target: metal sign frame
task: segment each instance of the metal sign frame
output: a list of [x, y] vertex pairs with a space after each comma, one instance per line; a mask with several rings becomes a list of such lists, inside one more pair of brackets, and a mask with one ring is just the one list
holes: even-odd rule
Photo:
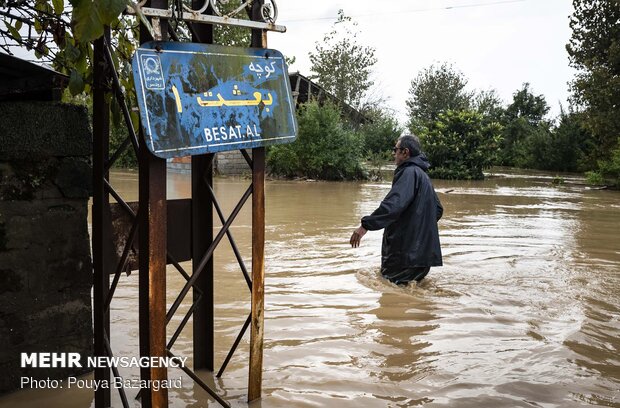
[[[150, 357], [174, 356], [172, 349], [177, 338], [192, 316], [194, 331], [194, 369], [214, 370], [213, 293], [213, 252], [225, 235], [229, 239], [239, 262], [241, 271], [251, 292], [251, 311], [217, 375], [222, 375], [246, 330], [250, 327], [250, 351], [248, 385], [248, 402], [261, 397], [264, 324], [265, 171], [265, 147], [252, 148], [252, 158], [244, 149], [242, 152], [252, 170], [252, 183], [227, 219], [222, 212], [213, 191], [213, 153], [192, 156], [192, 275], [186, 272], [168, 250], [166, 224], [168, 202], [166, 198], [166, 161], [151, 154], [147, 149], [145, 139], [135, 132], [114, 65], [110, 45], [110, 28], [94, 44], [93, 133], [93, 194], [92, 223], [94, 330], [94, 352], [96, 356], [114, 356], [110, 341], [110, 304], [127, 264], [130, 251], [139, 235], [139, 309], [140, 355]], [[252, 28], [252, 47], [266, 48], [267, 30], [284, 32], [284, 28], [265, 21], [266, 0], [249, 0], [243, 5], [251, 7], [251, 21], [213, 16], [212, 0], [195, 1], [190, 18], [196, 21], [209, 23], [192, 26], [194, 41], [210, 43], [212, 39], [212, 23], [221, 23]], [[137, 211], [118, 194], [110, 184], [109, 171], [115, 162], [130, 145], [139, 159], [139, 203]], [[251, 196], [252, 211], [252, 268], [249, 274], [229, 230], [236, 216]], [[141, 39], [164, 39], [159, 30], [169, 33], [167, 18], [186, 17], [186, 11], [174, 9], [182, 3], [176, 1], [168, 11], [168, 0], [151, 0], [148, 9], [143, 7], [144, 14], [152, 17], [152, 27], [141, 26]], [[108, 96], [112, 92], [121, 108], [129, 135], [116, 152], [110, 152], [109, 135], [110, 106]], [[119, 257], [113, 248], [110, 197], [114, 198], [121, 209], [132, 221]], [[172, 264], [187, 282], [170, 309], [166, 311], [166, 264]], [[140, 395], [142, 407], [168, 407], [167, 388], [144, 388]], [[193, 298], [192, 305], [170, 339], [166, 339], [166, 327], [191, 289]], [[184, 372], [221, 405], [228, 407], [228, 403], [198, 377], [192, 369], [184, 367]], [[141, 380], [164, 380], [168, 375], [166, 367], [143, 367], [141, 371]], [[111, 406], [111, 389], [102, 387], [95, 391], [95, 408]], [[117, 370], [97, 367], [94, 379], [111, 381], [111, 374], [118, 375]], [[223, 225], [217, 235], [213, 234], [213, 208]], [[130, 406], [123, 388], [118, 388], [123, 407]]]

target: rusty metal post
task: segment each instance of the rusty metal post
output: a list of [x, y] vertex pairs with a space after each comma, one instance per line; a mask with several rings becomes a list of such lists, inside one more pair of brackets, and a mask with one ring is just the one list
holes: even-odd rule
[[[201, 258], [213, 242], [213, 202], [207, 186], [213, 186], [213, 166], [214, 154], [192, 156], [191, 168], [192, 180], [192, 259], [193, 273], [195, 273]], [[214, 310], [213, 255], [199, 277], [193, 287], [193, 298], [195, 303], [200, 298], [193, 315], [193, 343], [194, 369], [201, 369], [214, 370]], [[194, 42], [213, 43], [213, 25], [199, 24], [192, 29], [192, 38]], [[192, 5], [193, 9], [199, 9], [203, 2], [202, 0], [193, 0]], [[206, 9], [206, 14], [211, 14], [211, 8]]]
[[264, 328], [264, 274], [265, 214], [265, 197], [264, 193], [265, 181], [265, 147], [253, 149], [253, 162], [252, 177], [253, 181], [252, 204], [252, 285], [251, 308], [250, 351], [248, 395], [248, 401], [252, 401], [261, 397], [262, 385], [263, 348]]
[[[106, 255], [110, 252], [105, 249], [111, 245], [108, 239], [111, 235], [109, 219], [109, 199], [105, 187], [105, 181], [108, 177], [105, 167], [109, 156], [109, 106], [106, 100], [106, 67], [104, 52], [104, 37], [94, 41], [94, 71], [93, 108], [93, 191], [92, 224], [93, 287], [93, 298], [94, 352], [95, 356], [107, 356], [106, 343], [110, 325], [110, 316], [106, 306], [109, 289], [109, 264], [110, 260]], [[109, 387], [101, 387], [95, 391], [95, 408], [109, 407], [111, 403], [111, 391]], [[95, 381], [110, 381], [110, 369], [103, 367], [96, 367], [94, 373]], [[109, 27], [103, 35], [109, 38]]]
[[[166, 307], [167, 221], [166, 176], [166, 161], [151, 154], [148, 149], [143, 134], [139, 138], [139, 243], [139, 313], [140, 337], [140, 355], [144, 357], [166, 357]], [[141, 390], [142, 406], [149, 408], [168, 407], [168, 390], [164, 387], [157, 388], [149, 387]], [[143, 367], [141, 371], [141, 380], [167, 380], [167, 367]], [[151, 0], [150, 7], [167, 9], [167, 0]], [[142, 26], [140, 36], [141, 43], [151, 37]], [[161, 32], [166, 34], [167, 22], [163, 21]]]
[[[139, 230], [140, 236], [139, 247], [139, 314], [140, 336], [140, 355], [144, 357], [166, 357], [166, 218], [167, 214], [166, 191], [166, 161], [154, 156], [149, 152], [143, 137], [140, 137], [139, 203]], [[152, 388], [142, 389], [142, 407], [168, 407], [167, 389], [162, 387], [156, 390]], [[146, 367], [141, 369], [141, 380], [165, 380], [167, 376], [167, 369], [163, 367]]]
[[[261, 397], [262, 391], [263, 343], [264, 337], [264, 278], [265, 274], [264, 265], [265, 223], [265, 147], [252, 149], [252, 184], [253, 188], [252, 193], [252, 285], [251, 308], [250, 349], [248, 392], [248, 401], [253, 401]], [[252, 30], [252, 47], [267, 48], [267, 32], [263, 30]], [[260, 11], [263, 0], [252, 3], [252, 20], [261, 20]]]

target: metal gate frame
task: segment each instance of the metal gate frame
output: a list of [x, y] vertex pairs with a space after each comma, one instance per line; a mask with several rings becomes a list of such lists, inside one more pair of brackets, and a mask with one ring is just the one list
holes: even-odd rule
[[[191, 239], [192, 275], [186, 273], [168, 250], [167, 237], [166, 161], [149, 153], [142, 136], [135, 133], [113, 61], [108, 27], [103, 36], [94, 42], [93, 129], [93, 194], [92, 223], [94, 330], [94, 356], [113, 356], [110, 340], [110, 305], [135, 240], [139, 236], [139, 310], [140, 357], [173, 357], [172, 347], [189, 320], [193, 316], [194, 369], [214, 370], [214, 338], [213, 253], [225, 234], [229, 240], [251, 294], [251, 311], [217, 375], [221, 376], [246, 331], [250, 326], [250, 344], [248, 402], [261, 397], [264, 326], [265, 164], [265, 147], [252, 149], [252, 158], [245, 149], [241, 151], [252, 171], [252, 182], [227, 219], [223, 214], [213, 190], [213, 153], [192, 157]], [[168, 0], [151, 0], [141, 11], [152, 20], [153, 33], [141, 24], [140, 40], [165, 40], [168, 33], [174, 39], [178, 39], [168, 20], [174, 18], [183, 20], [189, 25], [194, 42], [213, 43], [213, 24], [223, 24], [252, 28], [252, 47], [267, 48], [267, 31], [285, 32], [285, 28], [264, 20], [265, 0], [249, 0], [233, 13], [251, 7], [250, 20], [213, 16], [212, 0], [192, 0], [194, 11], [188, 12], [178, 0], [168, 10]], [[109, 171], [117, 159], [131, 144], [139, 161], [139, 203], [137, 212], [110, 185]], [[252, 201], [252, 269], [250, 277], [230, 231], [230, 226], [251, 195]], [[130, 135], [110, 157], [109, 133], [110, 105], [105, 97], [111, 92], [115, 95]], [[117, 263], [112, 240], [110, 195], [132, 221], [122, 253]], [[172, 264], [187, 282], [170, 309], [166, 311], [166, 264]], [[155, 390], [151, 387], [140, 392], [143, 407], [168, 407], [168, 389], [161, 387]], [[170, 339], [166, 341], [166, 327], [191, 289], [193, 293], [193, 303]], [[166, 367], [141, 367], [141, 380], [165, 380], [168, 376]], [[219, 403], [226, 407], [230, 406], [187, 366], [182, 370]], [[109, 407], [111, 403], [111, 388], [100, 388], [95, 391], [95, 408]], [[96, 367], [95, 380], [111, 380], [110, 368]], [[222, 224], [220, 231], [213, 236], [213, 208]], [[122, 386], [119, 391], [124, 408], [130, 406]], [[112, 368], [112, 375], [119, 376], [118, 369]]]

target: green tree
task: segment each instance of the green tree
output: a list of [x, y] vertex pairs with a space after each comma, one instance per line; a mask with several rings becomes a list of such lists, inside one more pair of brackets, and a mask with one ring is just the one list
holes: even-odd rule
[[590, 153], [594, 148], [592, 137], [588, 129], [584, 127], [582, 117], [583, 113], [570, 109], [567, 113], [562, 109], [559, 119], [559, 124], [552, 130], [552, 147], [549, 149], [552, 153], [540, 168], [545, 170], [549, 170], [570, 172], [585, 171], [593, 169], [597, 165], [589, 160]]
[[457, 111], [449, 110], [444, 113], [440, 113], [438, 119], [430, 123], [429, 127], [420, 134], [420, 138], [423, 150], [427, 155], [432, 166], [428, 173], [432, 177], [447, 179], [484, 179], [483, 170], [489, 167], [494, 163], [501, 139], [501, 125], [496, 122], [490, 123], [486, 122], [480, 113], [473, 111]]
[[503, 133], [503, 139], [501, 147], [501, 153], [499, 157], [499, 164], [510, 166], [525, 167], [531, 167], [532, 160], [528, 155], [532, 152], [528, 147], [528, 138], [532, 137], [538, 140], [549, 134], [551, 124], [543, 119], [548, 112], [549, 108], [543, 95], [534, 95], [529, 87], [529, 83], [525, 83], [522, 87], [513, 94], [513, 100], [506, 108], [501, 121], [504, 128]]
[[473, 95], [472, 106], [477, 112], [483, 115], [484, 119], [490, 122], [499, 122], [503, 116], [505, 112], [502, 102], [495, 89], [490, 89], [477, 92]]
[[359, 127], [358, 132], [360, 133], [364, 143], [364, 151], [367, 157], [380, 157], [389, 159], [391, 150], [403, 130], [398, 121], [391, 112], [385, 109], [376, 109], [365, 112], [366, 121]]
[[358, 32], [354, 31], [358, 25], [345, 15], [342, 9], [338, 11], [338, 20], [334, 24], [331, 31], [325, 35], [322, 41], [316, 41], [316, 50], [309, 53], [312, 74], [310, 78], [315, 80], [327, 91], [340, 100], [357, 109], [361, 108], [368, 92], [374, 83], [371, 77], [373, 67], [377, 61], [374, 47], [360, 45], [357, 41]]
[[417, 133], [437, 120], [440, 114], [449, 110], [457, 111], [469, 109], [472, 104], [472, 94], [466, 91], [467, 80], [462, 73], [456, 70], [453, 66], [443, 62], [440, 66], [432, 65], [424, 69], [412, 80], [409, 91], [409, 98], [406, 102], [409, 119], [408, 125], [410, 132]]
[[287, 177], [307, 177], [315, 179], [333, 180], [360, 179], [365, 177], [361, 163], [363, 158], [362, 148], [364, 142], [343, 122], [340, 109], [330, 102], [320, 105], [314, 100], [303, 105], [298, 113], [298, 123], [299, 129], [297, 139], [294, 143], [272, 146], [268, 152], [267, 162], [272, 173]]
[[592, 160], [601, 162], [600, 171], [604, 172], [610, 168], [605, 162], [613, 163], [613, 153], [619, 147], [618, 140], [620, 136], [620, 2], [616, 0], [573, 0], [574, 12], [570, 20], [572, 35], [567, 48], [571, 65], [579, 71], [572, 83], [573, 99], [577, 106], [583, 110], [584, 114], [583, 118], [584, 124], [592, 134], [597, 147], [593, 151]]
[[[221, 25], [214, 25], [213, 29], [214, 43], [229, 46], [246, 47], [250, 47], [251, 43], [251, 32], [247, 29], [240, 27]], [[236, 10], [239, 6], [239, 2], [226, 1], [224, 2], [218, 2], [220, 14], [226, 15]], [[237, 18], [250, 19], [248, 17], [250, 10], [245, 13], [240, 13], [234, 17]]]
[[544, 95], [534, 95], [530, 88], [530, 83], [524, 83], [521, 89], [517, 90], [513, 95], [513, 102], [505, 109], [505, 120], [510, 121], [519, 118], [524, 118], [529, 123], [533, 125], [539, 124], [544, 118], [550, 109], [545, 99]]
[[619, 146], [612, 150], [610, 159], [601, 162], [599, 165], [600, 172], [608, 178], [616, 186], [620, 186], [620, 139], [619, 137], [615, 145]]

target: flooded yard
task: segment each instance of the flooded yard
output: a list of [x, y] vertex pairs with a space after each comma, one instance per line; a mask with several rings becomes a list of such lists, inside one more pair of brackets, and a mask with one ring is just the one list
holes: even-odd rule
[[[445, 210], [439, 225], [445, 266], [433, 268], [422, 285], [400, 288], [379, 277], [381, 231], [367, 233], [360, 248], [351, 249], [348, 239], [362, 216], [371, 213], [390, 188], [389, 182], [330, 183], [324, 182], [270, 181], [266, 183], [266, 231], [265, 326], [263, 398], [252, 407], [478, 407], [535, 407], [620, 406], [620, 191], [591, 190], [568, 176], [563, 185], [553, 186], [551, 174], [497, 171], [484, 181], [473, 182], [433, 180]], [[215, 253], [216, 317], [216, 371], [222, 363], [249, 312], [249, 292], [230, 247], [226, 241]], [[112, 346], [116, 355], [138, 356], [138, 272], [122, 279], [112, 306]], [[92, 390], [74, 389], [21, 391], [0, 398], [0, 407], [94, 407]], [[199, 374], [235, 407], [247, 406], [248, 333], [221, 379], [203, 371]], [[169, 378], [182, 378], [182, 387], [169, 390], [171, 407], [218, 406], [205, 392], [179, 370], [170, 369]], [[222, 178], [215, 181], [215, 190], [227, 216], [249, 184], [248, 180]], [[231, 229], [249, 268], [251, 237], [250, 207], [246, 206]], [[137, 173], [114, 172], [111, 183], [128, 199], [137, 200]], [[169, 198], [190, 197], [189, 175], [168, 173]], [[185, 282], [179, 273], [169, 268], [167, 302], [171, 304]], [[173, 353], [191, 358], [191, 323], [175, 344]], [[185, 304], [168, 328], [171, 335], [189, 306]], [[136, 379], [139, 372], [121, 368], [122, 376]], [[131, 405], [140, 406], [132, 390], [128, 391]], [[121, 406], [117, 392], [113, 392], [113, 406]]]

